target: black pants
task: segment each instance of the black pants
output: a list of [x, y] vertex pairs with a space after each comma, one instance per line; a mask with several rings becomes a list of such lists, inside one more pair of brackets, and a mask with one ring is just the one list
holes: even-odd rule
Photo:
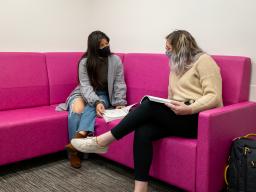
[[163, 104], [153, 102], [146, 100], [133, 111], [128, 114], [118, 125], [111, 130], [111, 132], [116, 139], [118, 140], [135, 130], [133, 148], [134, 156], [135, 180], [144, 181], [149, 181], [149, 172], [152, 160], [153, 150], [152, 142], [159, 139], [170, 136], [195, 137], [197, 136], [198, 114], [188, 115], [177, 115], [169, 108]]

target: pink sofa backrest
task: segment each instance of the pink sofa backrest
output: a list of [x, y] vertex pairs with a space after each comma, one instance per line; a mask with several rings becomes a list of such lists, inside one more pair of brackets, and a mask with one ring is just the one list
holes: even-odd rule
[[[49, 82], [50, 94], [50, 104], [55, 104], [65, 102], [66, 99], [71, 92], [78, 84], [78, 64], [83, 54], [82, 52], [54, 52], [50, 53], [45, 53], [48, 73]], [[121, 59], [122, 61], [123, 57], [123, 54], [117, 54]]]
[[224, 105], [228, 105], [244, 101], [248, 101], [249, 95], [250, 78], [251, 72], [251, 63], [250, 59], [246, 57], [230, 56], [213, 56], [214, 59], [221, 69], [221, 72], [223, 84], [223, 99]]
[[45, 60], [45, 55], [40, 53], [14, 53], [2, 52], [0, 55], [0, 67], [1, 71], [0, 78], [0, 110], [4, 110], [21, 108], [39, 106], [45, 105], [49, 105], [49, 92], [47, 72]]
[[[163, 54], [137, 54], [126, 54], [124, 57], [124, 61], [125, 77], [128, 89], [127, 95], [128, 103], [133, 103], [137, 102], [141, 99], [143, 95], [148, 94], [163, 97], [167, 97], [168, 91], [169, 66], [167, 57]], [[250, 71], [251, 64], [250, 59], [246, 57], [228, 56], [213, 56], [214, 59], [220, 67], [223, 81], [223, 97], [224, 105], [228, 105], [248, 100], [249, 94], [250, 75]]]
[[131, 104], [139, 101], [143, 96], [147, 94], [166, 98], [167, 96], [168, 81], [169, 73], [169, 68], [168, 59], [165, 55], [161, 54], [148, 54], [132, 53], [130, 54], [125, 54], [123, 63], [124, 65], [125, 80], [127, 85], [127, 100], [129, 104]]
[[78, 82], [78, 63], [82, 56], [84, 54], [80, 52], [68, 53], [61, 52], [57, 52], [55, 53], [45, 53], [48, 73], [49, 82], [50, 94], [50, 104], [55, 104], [59, 103], [64, 102], [73, 89], [77, 86]]
[[[64, 52], [60, 53], [5, 53], [0, 53], [0, 66], [1, 70], [0, 81], [0, 110], [4, 110], [39, 106], [59, 103], [64, 102], [70, 93], [78, 83], [77, 78], [78, 63], [83, 53], [79, 52], [69, 53]], [[134, 103], [139, 101], [144, 95], [148, 94], [163, 97], [167, 97], [169, 70], [168, 58], [163, 54], [152, 54], [134, 53], [122, 54], [118, 54], [124, 64], [125, 78], [127, 85], [127, 97], [128, 103]], [[212, 56], [220, 67], [223, 81], [223, 96], [224, 104], [228, 105], [248, 100], [249, 92], [249, 87], [251, 66], [250, 59], [246, 57], [224, 56]]]

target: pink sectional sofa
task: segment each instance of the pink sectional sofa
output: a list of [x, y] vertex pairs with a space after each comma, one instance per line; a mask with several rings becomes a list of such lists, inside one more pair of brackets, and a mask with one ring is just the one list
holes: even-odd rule
[[[55, 112], [55, 106], [59, 103], [63, 102], [77, 84], [77, 62], [83, 53], [0, 53], [0, 67], [1, 71], [0, 80], [0, 166], [14, 162], [63, 150], [68, 141], [67, 120], [67, 112]], [[209, 192], [218, 192], [223, 186], [223, 171], [232, 139], [238, 136], [252, 132], [256, 132], [256, 103], [248, 101], [251, 60], [245, 57], [225, 56], [213, 56], [221, 69], [223, 80], [223, 97], [225, 107], [204, 111], [199, 114], [198, 139], [188, 139], [176, 137], [165, 138], [154, 143], [154, 156], [150, 174], [154, 177], [188, 191]], [[128, 90], [127, 97], [129, 104], [138, 102], [144, 94], [148, 94], [167, 98], [167, 92], [169, 68], [166, 56], [162, 54], [133, 54], [118, 54], [123, 61], [126, 81]], [[133, 140], [133, 133], [110, 146], [109, 152], [102, 156], [132, 168], [133, 164], [133, 154], [132, 150]], [[118, 123], [118, 120], [107, 124], [101, 119], [96, 120], [96, 135], [109, 130]]]

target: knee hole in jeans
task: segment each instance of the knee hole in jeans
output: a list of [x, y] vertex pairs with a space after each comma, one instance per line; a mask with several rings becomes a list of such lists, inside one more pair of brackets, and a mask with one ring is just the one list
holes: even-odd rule
[[85, 103], [83, 99], [82, 98], [78, 98], [74, 100], [71, 105], [71, 109], [73, 113], [75, 113], [79, 114], [83, 113], [85, 107]]

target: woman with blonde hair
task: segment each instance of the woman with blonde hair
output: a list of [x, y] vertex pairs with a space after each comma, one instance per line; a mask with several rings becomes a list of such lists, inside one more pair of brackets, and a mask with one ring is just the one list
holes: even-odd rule
[[118, 140], [130, 133], [134, 130], [134, 158], [135, 180], [134, 192], [144, 192], [148, 191], [149, 172], [153, 155], [152, 142], [159, 139], [171, 136], [191, 137], [193, 138], [197, 137], [198, 113], [205, 110], [222, 106], [222, 82], [219, 67], [211, 57], [199, 48], [195, 40], [189, 32], [182, 30], [178, 30], [169, 34], [166, 38], [166, 54], [170, 59], [171, 71], [169, 81], [168, 94], [168, 98], [172, 100], [170, 103], [162, 104], [147, 100], [141, 103], [135, 110], [131, 112], [116, 126], [110, 131], [96, 137], [92, 137], [84, 139], [73, 139], [71, 142], [76, 149], [82, 152], [93, 153], [102, 153], [107, 151], [108, 147], [113, 141]]

